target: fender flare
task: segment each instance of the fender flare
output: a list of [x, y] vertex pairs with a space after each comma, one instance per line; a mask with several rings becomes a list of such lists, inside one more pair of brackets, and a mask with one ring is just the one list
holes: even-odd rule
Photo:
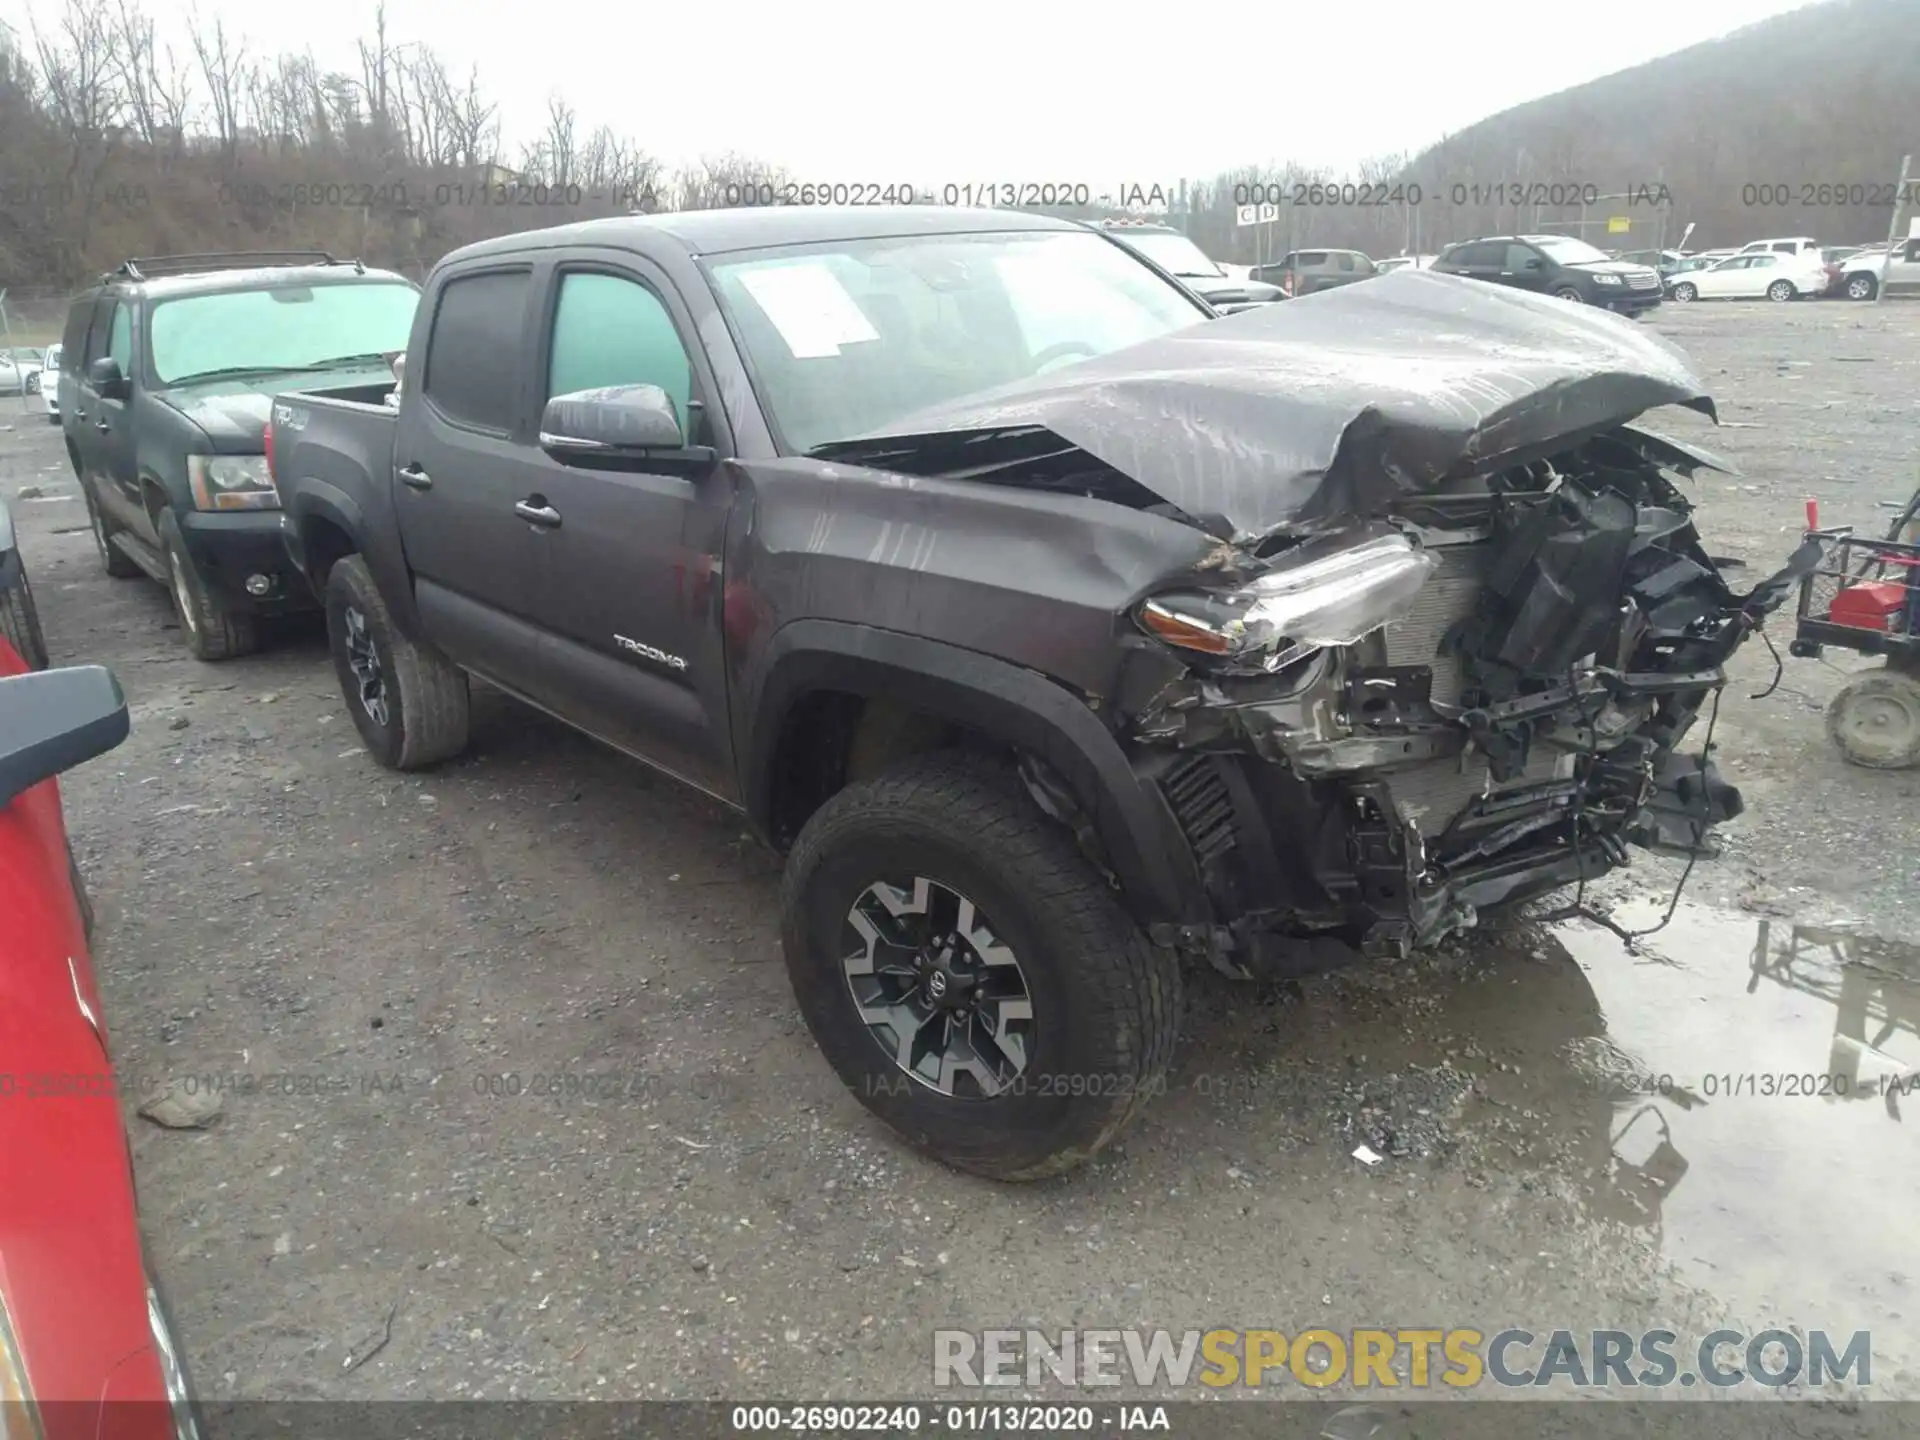
[[369, 519], [356, 499], [344, 489], [325, 481], [309, 477], [298, 480], [289, 499], [282, 531], [283, 544], [293, 565], [322, 599], [320, 587], [316, 584], [303, 527], [311, 519], [323, 519], [348, 535], [367, 564], [378, 589], [399, 629], [411, 639], [423, 639], [410, 576], [402, 559], [378, 543], [379, 523]]
[[1158, 791], [1136, 774], [1121, 745], [1088, 705], [1069, 690], [1039, 673], [982, 653], [909, 634], [842, 622], [809, 619], [791, 622], [775, 633], [748, 680], [737, 753], [745, 757], [742, 792], [749, 818], [762, 835], [770, 833], [778, 739], [793, 706], [808, 692], [827, 690], [894, 699], [955, 722], [1041, 759], [1058, 772], [1085, 808], [1121, 886], [1123, 903], [1142, 925], [1200, 923], [1206, 916], [1204, 893], [1184, 835]]

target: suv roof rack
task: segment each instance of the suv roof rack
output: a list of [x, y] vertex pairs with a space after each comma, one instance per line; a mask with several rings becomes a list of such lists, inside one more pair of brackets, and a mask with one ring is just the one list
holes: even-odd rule
[[[335, 265], [343, 263], [324, 250], [264, 250], [184, 254], [129, 258], [109, 274], [108, 278], [124, 277], [135, 282], [163, 275], [175, 275], [271, 265], [295, 266], [312, 264]], [[359, 260], [347, 261], [360, 271], [365, 269]]]

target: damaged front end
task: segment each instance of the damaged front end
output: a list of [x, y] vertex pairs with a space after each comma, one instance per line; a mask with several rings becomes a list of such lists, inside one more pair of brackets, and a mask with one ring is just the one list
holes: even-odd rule
[[1629, 846], [1681, 855], [1712, 854], [1711, 827], [1741, 812], [1741, 795], [1717, 773], [1704, 736], [1683, 743], [1725, 683], [1724, 662], [1783, 598], [1806, 558], [1745, 596], [1734, 593], [1698, 541], [1687, 502], [1662, 469], [1691, 470], [1696, 457], [1624, 425], [1545, 458], [1405, 498], [1384, 518], [1323, 534], [1264, 556], [1237, 555], [1231, 578], [1151, 596], [1135, 612], [1140, 628], [1183, 656], [1178, 675], [1136, 665], [1137, 692], [1120, 698], [1141, 756], [1193, 847], [1219, 927], [1200, 946], [1223, 968], [1248, 977], [1313, 967], [1317, 948], [1398, 955], [1475, 924], [1480, 914], [1586, 881], [1627, 862]]

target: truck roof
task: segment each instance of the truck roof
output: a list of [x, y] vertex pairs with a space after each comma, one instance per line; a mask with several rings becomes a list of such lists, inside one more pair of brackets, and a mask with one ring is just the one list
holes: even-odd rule
[[578, 244], [594, 244], [645, 252], [667, 246], [696, 256], [829, 241], [1014, 231], [1069, 231], [1089, 228], [1071, 220], [1011, 210], [938, 206], [778, 206], [719, 209], [597, 219], [497, 237], [465, 246], [443, 258], [450, 260]]

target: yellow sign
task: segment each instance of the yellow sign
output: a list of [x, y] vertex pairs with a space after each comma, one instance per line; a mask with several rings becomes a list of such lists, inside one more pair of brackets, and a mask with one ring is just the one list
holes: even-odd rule
[[1630, 217], [1620, 216], [1613, 216], [1608, 219], [1607, 226], [1607, 233], [1612, 234], [1630, 233], [1631, 223]]

